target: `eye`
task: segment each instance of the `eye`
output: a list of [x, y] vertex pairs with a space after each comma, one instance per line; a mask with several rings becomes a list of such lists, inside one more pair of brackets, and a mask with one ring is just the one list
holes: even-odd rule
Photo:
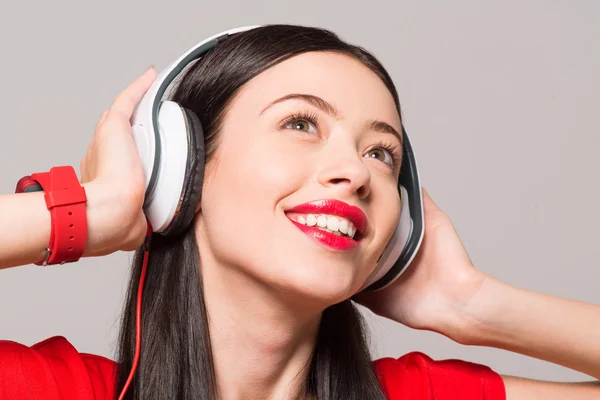
[[373, 158], [382, 162], [388, 165], [392, 168], [395, 168], [400, 162], [400, 157], [401, 157], [398, 153], [396, 145], [389, 144], [379, 143], [365, 154], [365, 157]]
[[285, 129], [290, 129], [302, 131], [309, 133], [317, 133], [317, 119], [316, 115], [312, 114], [307, 114], [302, 113], [298, 114], [295, 114], [288, 117], [283, 121], [282, 126]]
[[377, 159], [387, 164], [390, 164], [391, 160], [391, 156], [385, 151], [382, 149], [377, 148], [367, 152], [367, 157]]
[[291, 125], [290, 129], [301, 130], [310, 133], [312, 128], [314, 128], [310, 122], [303, 120], [297, 120], [292, 123], [291, 123], [287, 125]]

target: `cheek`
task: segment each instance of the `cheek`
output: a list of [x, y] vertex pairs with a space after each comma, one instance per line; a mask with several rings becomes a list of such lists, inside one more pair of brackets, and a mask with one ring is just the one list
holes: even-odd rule
[[213, 251], [218, 258], [226, 262], [253, 269], [264, 268], [277, 242], [278, 223], [284, 216], [278, 206], [281, 199], [298, 190], [302, 185], [305, 179], [296, 161], [273, 140], [261, 140], [260, 135], [255, 135], [254, 140], [245, 141], [241, 140], [231, 144], [221, 143], [225, 151], [219, 152], [217, 164], [212, 175], [207, 176], [203, 193], [202, 207], [205, 229]]
[[279, 201], [291, 193], [301, 188], [305, 178], [305, 171], [300, 163], [294, 159], [299, 157], [284, 148], [275, 141], [263, 140], [256, 140], [236, 152], [227, 162], [228, 166], [225, 170], [225, 179], [229, 182], [233, 191], [238, 197], [234, 200], [255, 211], [250, 214], [261, 215], [267, 212], [272, 216]]

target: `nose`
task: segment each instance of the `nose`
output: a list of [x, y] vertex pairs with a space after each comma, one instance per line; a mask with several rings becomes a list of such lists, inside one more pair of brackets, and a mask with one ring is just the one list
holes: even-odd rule
[[358, 155], [355, 147], [347, 144], [342, 145], [339, 141], [335, 147], [331, 145], [327, 152], [323, 152], [321, 167], [317, 174], [317, 180], [323, 186], [343, 191], [349, 195], [357, 194], [360, 199], [366, 198], [370, 192], [371, 175], [370, 171], [360, 155]]

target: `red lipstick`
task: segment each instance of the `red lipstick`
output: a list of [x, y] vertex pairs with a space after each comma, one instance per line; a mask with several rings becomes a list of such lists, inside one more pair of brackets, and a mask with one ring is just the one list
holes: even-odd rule
[[298, 228], [310, 237], [331, 248], [339, 250], [349, 250], [356, 247], [365, 233], [367, 228], [367, 217], [361, 209], [355, 206], [351, 206], [344, 202], [332, 199], [322, 199], [313, 201], [299, 205], [286, 211], [290, 213], [309, 214], [324, 214], [342, 217], [353, 223], [357, 230], [355, 235], [355, 239], [343, 236], [339, 236], [329, 232], [320, 229], [316, 226], [307, 226], [290, 219]]

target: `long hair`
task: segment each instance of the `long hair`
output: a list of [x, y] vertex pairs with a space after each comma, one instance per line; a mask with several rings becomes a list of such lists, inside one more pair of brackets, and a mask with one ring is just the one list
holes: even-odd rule
[[[200, 271], [201, 263], [193, 227], [191, 226], [177, 238], [167, 238], [154, 233], [152, 249], [147, 267], [142, 308], [142, 351], [137, 371], [125, 399], [210, 400], [218, 398], [206, 307]], [[212, 158], [218, 146], [219, 130], [229, 104], [237, 92], [246, 82], [276, 64], [299, 54], [312, 51], [331, 51], [347, 55], [360, 61], [380, 77], [394, 98], [399, 114], [400, 107], [396, 90], [390, 77], [378, 60], [364, 49], [344, 42], [335, 34], [325, 29], [288, 25], [270, 25], [233, 35], [191, 66], [183, 73], [170, 98], [198, 115], [205, 131], [206, 163]], [[368, 344], [367, 327], [355, 304], [350, 299], [326, 308], [323, 313], [313, 354], [308, 364], [308, 378], [302, 385], [302, 395], [321, 400], [371, 400], [385, 399], [385, 395], [374, 370]], [[123, 315], [118, 348], [118, 370], [115, 382], [117, 396], [125, 383], [132, 366], [135, 348], [135, 322], [137, 287], [141, 273], [143, 254], [141, 249], [136, 251]]]

